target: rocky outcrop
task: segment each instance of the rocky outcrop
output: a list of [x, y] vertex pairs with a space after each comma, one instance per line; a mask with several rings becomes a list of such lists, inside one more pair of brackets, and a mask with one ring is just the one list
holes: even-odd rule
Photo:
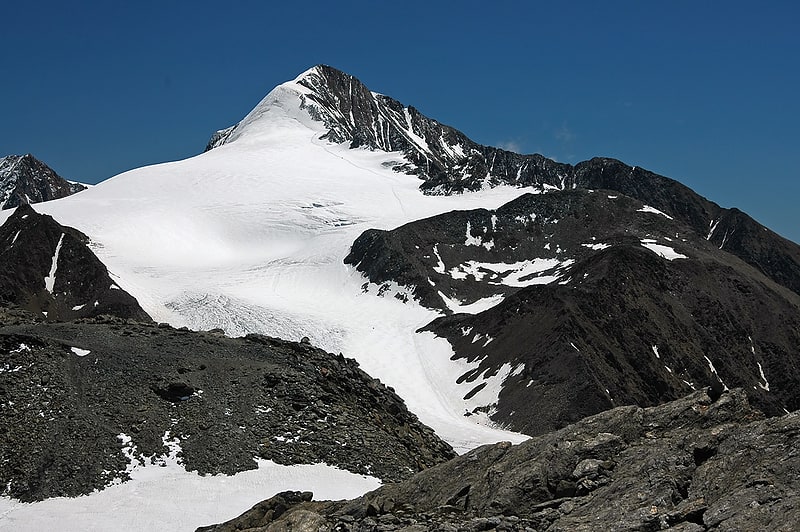
[[29, 204], [22, 204], [0, 228], [0, 304], [12, 304], [41, 315], [52, 322], [106, 314], [126, 318], [149, 321], [150, 318], [133, 297], [116, 284], [105, 266], [88, 247], [89, 239], [79, 231], [61, 225], [50, 216], [37, 214]]
[[177, 456], [186, 469], [205, 474], [231, 474], [257, 467], [257, 457], [283, 464], [310, 464], [320, 462], [394, 482], [455, 456], [451, 448], [420, 422], [393, 391], [364, 373], [353, 360], [321, 351], [306, 342], [295, 343], [256, 335], [235, 339], [227, 338], [218, 331], [202, 333], [105, 316], [68, 323], [41, 323], [22, 310], [0, 310], [0, 454], [2, 495], [28, 501], [58, 496], [78, 496], [128, 478], [129, 467], [157, 464], [169, 453], [168, 444], [181, 448]]
[[29, 154], [25, 155], [11, 155], [0, 158], [0, 209], [9, 209], [24, 204], [37, 203], [62, 198], [86, 189], [84, 185], [67, 181], [45, 164]]
[[679, 530], [689, 532], [715, 530], [793, 530], [800, 518], [800, 453], [794, 443], [800, 431], [800, 417], [797, 413], [767, 419], [750, 407], [744, 393], [736, 389], [717, 396], [704, 390], [655, 408], [619, 407], [515, 446], [505, 443], [481, 447], [397, 484], [387, 485], [350, 502], [314, 502], [308, 493], [287, 492], [259, 504], [237, 519], [197, 530], [223, 532], [246, 529], [254, 531], [301, 530], [371, 531], [480, 530], [619, 531]]
[[[531, 435], [555, 430], [590, 414], [627, 403], [651, 407], [705, 386], [744, 387], [754, 404], [771, 415], [800, 408], [800, 298], [677, 219], [616, 191], [575, 189], [521, 197], [497, 209], [453, 212], [411, 223], [391, 231], [368, 230], [357, 239], [345, 261], [368, 277], [363, 290], [385, 297], [414, 298], [422, 304], [449, 314], [422, 328], [450, 341], [455, 357], [470, 363], [459, 379], [467, 415], [488, 410], [494, 422]], [[470, 398], [497, 378], [503, 386], [496, 402], [476, 404]]]

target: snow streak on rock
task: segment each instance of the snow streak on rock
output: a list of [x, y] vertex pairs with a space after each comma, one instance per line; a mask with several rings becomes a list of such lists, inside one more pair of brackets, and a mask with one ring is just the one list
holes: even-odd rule
[[64, 238], [64, 234], [62, 233], [57, 244], [53, 257], [50, 271], [47, 277], [45, 277], [45, 287], [48, 292], [52, 294], [54, 287], [59, 255]]

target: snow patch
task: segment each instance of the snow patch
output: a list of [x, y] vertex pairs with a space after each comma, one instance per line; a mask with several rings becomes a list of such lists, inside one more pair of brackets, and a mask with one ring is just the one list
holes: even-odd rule
[[679, 253], [672, 248], [668, 246], [657, 244], [655, 240], [649, 239], [643, 239], [640, 241], [642, 246], [646, 248], [667, 260], [684, 259], [688, 258], [687, 256]]
[[440, 291], [437, 292], [449, 310], [455, 313], [461, 313], [476, 314], [492, 308], [503, 301], [505, 297], [501, 294], [486, 297], [475, 301], [471, 303], [464, 303], [453, 298], [449, 297]]
[[637, 212], [643, 212], [657, 214], [665, 217], [673, 221], [673, 217], [655, 208], [648, 205], [644, 205], [643, 207], [637, 210]]
[[[494, 240], [483, 241], [483, 236], [479, 234], [477, 237], [473, 236], [470, 222], [467, 220], [466, 231], [466, 238], [464, 244], [466, 246], [481, 246], [490, 251], [494, 246]], [[486, 231], [484, 228], [484, 234]]]
[[52, 259], [51, 268], [48, 276], [44, 278], [45, 284], [45, 288], [51, 295], [53, 292], [55, 281], [55, 277], [57, 269], [57, 264], [60, 251], [63, 241], [64, 233], [62, 233], [58, 242]]
[[444, 275], [446, 272], [446, 267], [440, 256], [438, 249], [438, 244], [435, 244], [433, 250], [433, 252], [437, 259], [437, 265], [432, 269], [437, 273]]
[[730, 390], [729, 389], [722, 380], [716, 370], [712, 362], [708, 357], [704, 355], [705, 360], [706, 360], [710, 370], [723, 386], [724, 391]]
[[75, 498], [53, 498], [33, 503], [24, 503], [5, 497], [0, 497], [0, 529], [22, 532], [39, 532], [45, 530], [72, 532], [115, 530], [142, 532], [157, 530], [193, 530], [199, 527], [232, 519], [261, 501], [285, 490], [312, 491], [316, 500], [335, 500], [356, 498], [381, 486], [380, 480], [366, 475], [359, 475], [323, 464], [286, 466], [256, 458], [257, 468], [230, 476], [222, 475], [201, 476], [195, 472], [187, 472], [172, 455], [175, 447], [171, 448], [159, 467], [146, 466], [135, 457], [136, 449], [127, 435], [120, 434], [124, 455], [129, 458], [131, 480], [107, 487], [102, 491]]
[[759, 382], [758, 386], [765, 391], [769, 392], [770, 391], [769, 384], [764, 373], [762, 366], [760, 362], [757, 362], [760, 378], [763, 383]]
[[92, 351], [76, 347], [70, 347], [71, 351], [76, 355], [80, 357], [83, 357], [89, 354]]
[[709, 224], [709, 230], [706, 238], [709, 242], [716, 230], [720, 220], [718, 219], [716, 220], [711, 220]]
[[[563, 261], [558, 259], [542, 258], [536, 258], [512, 263], [499, 263], [481, 262], [472, 260], [461, 264], [450, 270], [450, 276], [457, 280], [466, 279], [470, 274], [478, 281], [486, 280], [489, 284], [502, 285], [514, 287], [523, 287], [538, 284], [548, 284], [557, 280], [561, 277], [560, 270], [573, 264], [574, 260], [570, 259]], [[548, 271], [548, 275], [542, 275]]]

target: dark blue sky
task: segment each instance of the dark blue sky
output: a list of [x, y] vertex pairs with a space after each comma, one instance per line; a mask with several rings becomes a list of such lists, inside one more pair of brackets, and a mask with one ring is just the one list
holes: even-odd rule
[[800, 12], [795, 2], [678, 1], [494, 2], [450, 1], [295, 2], [292, 6], [259, 1], [129, 2], [32, 2], [5, 3], [0, 38], [0, 117], [0, 155], [31, 152], [67, 178], [93, 183], [134, 167], [191, 156], [201, 151], [212, 131], [239, 121], [272, 87], [321, 62], [354, 74], [373, 90], [393, 96], [482, 143], [533, 152], [571, 163], [597, 156], [611, 156], [679, 180], [725, 207], [738, 207], [781, 234], [800, 243], [800, 183], [797, 160], [800, 150]]

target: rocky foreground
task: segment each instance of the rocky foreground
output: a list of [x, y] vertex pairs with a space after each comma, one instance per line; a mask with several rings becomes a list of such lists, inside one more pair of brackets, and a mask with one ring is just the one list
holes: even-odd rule
[[285, 492], [261, 503], [230, 522], [198, 529], [205, 532], [309, 530], [364, 531], [474, 531], [487, 530], [590, 531], [601, 530], [650, 531], [668, 529], [689, 532], [712, 530], [795, 530], [800, 520], [800, 445], [800, 413], [768, 418], [750, 406], [743, 391], [733, 390], [718, 396], [708, 389], [652, 409], [627, 406], [603, 412], [557, 431], [534, 438], [516, 446], [506, 443], [484, 446], [418, 474], [404, 482], [387, 485], [352, 501], [315, 502], [311, 493]]
[[152, 465], [169, 452], [167, 441], [179, 444], [178, 458], [186, 468], [203, 474], [232, 473], [256, 468], [256, 457], [284, 464], [328, 463], [355, 473], [373, 475], [385, 481], [397, 481], [456, 455], [451, 448], [416, 418], [394, 392], [362, 371], [354, 360], [322, 351], [305, 341], [293, 342], [257, 335], [228, 339], [220, 331], [198, 332], [107, 316], [57, 323], [18, 309], [0, 309], [0, 494], [25, 501], [85, 494], [128, 478], [131, 464]]

